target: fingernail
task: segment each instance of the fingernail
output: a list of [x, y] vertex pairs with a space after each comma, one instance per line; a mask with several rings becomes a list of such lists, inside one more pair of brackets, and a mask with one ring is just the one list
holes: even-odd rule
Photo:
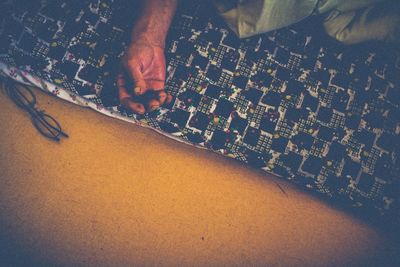
[[143, 106], [139, 104], [136, 104], [136, 110], [138, 114], [143, 114], [145, 111]]
[[155, 104], [150, 106], [150, 110], [152, 111], [160, 107], [158, 106], [160, 105]]
[[135, 87], [134, 90], [135, 95], [136, 94], [140, 94], [141, 92], [141, 88], [139, 87]]
[[165, 94], [159, 94], [158, 99], [159, 100], [162, 102], [164, 102], [167, 97], [167, 95]]

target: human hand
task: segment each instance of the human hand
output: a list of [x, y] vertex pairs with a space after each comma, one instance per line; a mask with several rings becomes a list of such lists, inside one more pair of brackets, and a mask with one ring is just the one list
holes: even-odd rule
[[153, 111], [161, 106], [165, 103], [171, 102], [172, 96], [166, 93], [164, 89], [165, 85], [166, 67], [164, 52], [164, 48], [150, 43], [145, 38], [141, 38], [130, 45], [127, 49], [122, 61], [123, 70], [120, 71], [116, 81], [119, 92], [119, 98], [122, 105], [135, 113], [140, 114]]

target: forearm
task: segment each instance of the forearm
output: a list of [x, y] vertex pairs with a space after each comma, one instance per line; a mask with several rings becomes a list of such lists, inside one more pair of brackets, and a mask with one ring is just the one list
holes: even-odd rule
[[172, 20], [175, 13], [178, 0], [143, 0], [143, 8], [140, 17], [136, 23], [132, 31], [132, 41], [143, 39], [143, 38], [149, 42], [154, 45], [159, 46], [164, 48], [166, 36], [170, 25]]

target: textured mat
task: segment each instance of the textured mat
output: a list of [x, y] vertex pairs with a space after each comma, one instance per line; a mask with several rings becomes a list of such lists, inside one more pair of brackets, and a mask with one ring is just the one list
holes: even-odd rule
[[120, 107], [114, 82], [115, 72], [129, 38], [130, 29], [138, 7], [131, 1], [124, 0], [46, 1], [14, 1], [1, 1], [3, 13], [7, 15], [2, 19], [0, 41], [0, 69], [4, 74], [21, 82], [35, 85], [69, 101], [90, 107], [105, 114], [152, 128], [177, 140], [215, 151], [294, 182], [312, 191], [328, 197], [343, 205], [356, 207], [369, 214], [385, 214], [399, 219], [400, 171], [399, 155], [400, 149], [400, 62], [399, 51], [381, 44], [367, 44], [349, 47], [342, 46], [329, 39], [315, 29], [315, 18], [292, 27], [242, 40], [237, 39], [216, 15], [210, 15], [210, 7], [205, 1], [190, 1], [191, 5], [180, 7], [171, 28], [167, 42], [166, 55], [168, 67], [166, 90], [175, 97], [170, 105], [143, 116], [138, 116]]

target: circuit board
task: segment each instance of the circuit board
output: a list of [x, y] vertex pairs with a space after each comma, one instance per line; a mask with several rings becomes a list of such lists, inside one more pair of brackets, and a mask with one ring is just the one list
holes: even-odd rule
[[315, 29], [313, 18], [291, 27], [245, 39], [238, 39], [217, 15], [211, 12], [207, 1], [194, 1], [180, 6], [171, 27], [166, 44], [167, 74], [166, 89], [173, 97], [172, 103], [144, 116], [134, 114], [120, 106], [115, 80], [115, 71], [130, 39], [130, 28], [139, 9], [132, 0], [79, 0], [31, 1], [14, 0], [1, 3], [9, 15], [2, 20], [0, 40], [0, 59], [2, 72], [15, 79], [21, 73], [39, 78], [53, 85], [45, 89], [71, 101], [86, 101], [105, 114], [149, 126], [179, 140], [234, 158], [283, 178], [349, 206], [357, 207], [368, 213], [387, 214], [399, 219], [400, 174], [400, 61], [399, 50], [393, 47], [370, 43], [356, 46], [342, 46]]

